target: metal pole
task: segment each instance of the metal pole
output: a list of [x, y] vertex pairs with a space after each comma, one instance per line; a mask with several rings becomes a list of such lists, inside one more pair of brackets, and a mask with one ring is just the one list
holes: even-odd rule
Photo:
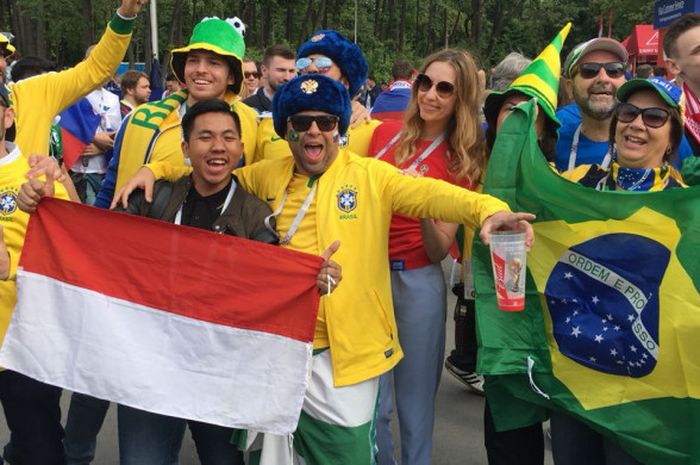
[[358, 11], [358, 0], [355, 0], [355, 4], [354, 21], [354, 43], [357, 43], [357, 31]]
[[156, 0], [150, 0], [150, 20], [151, 36], [152, 54], [152, 58], [158, 58], [158, 32], [157, 13], [157, 9]]

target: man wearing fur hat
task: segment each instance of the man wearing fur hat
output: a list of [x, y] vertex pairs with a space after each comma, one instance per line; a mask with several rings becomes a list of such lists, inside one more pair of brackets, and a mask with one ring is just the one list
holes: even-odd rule
[[[394, 210], [410, 216], [434, 218], [481, 228], [481, 236], [487, 243], [490, 232], [499, 229], [522, 229], [528, 233], [528, 245], [532, 243], [532, 227], [526, 222], [534, 217], [529, 214], [511, 213], [506, 204], [492, 197], [472, 192], [435, 179], [409, 177], [391, 165], [373, 159], [358, 156], [339, 144], [348, 130], [351, 110], [350, 97], [344, 85], [326, 75], [311, 74], [297, 77], [277, 90], [273, 100], [273, 122], [276, 133], [288, 143], [292, 157], [264, 161], [238, 169], [235, 173], [242, 187], [270, 204], [277, 223], [276, 230], [281, 245], [317, 255], [339, 239], [341, 245], [333, 257], [343, 268], [343, 282], [331, 295], [322, 297], [315, 332], [312, 371], [297, 431], [288, 437], [249, 433], [240, 437], [239, 447], [259, 454], [260, 464], [283, 465], [302, 462], [308, 465], [343, 464], [360, 465], [374, 463], [373, 421], [377, 399], [379, 375], [391, 369], [402, 358], [393, 311], [387, 258], [389, 225]], [[133, 187], [144, 187], [147, 200], [152, 197], [153, 172], [144, 167], [118, 197], [124, 203]], [[156, 168], [161, 175], [169, 167], [160, 163]]]
[[185, 159], [180, 148], [181, 136], [180, 121], [187, 109], [199, 101], [209, 99], [222, 99], [229, 103], [241, 120], [242, 139], [244, 143], [244, 163], [249, 164], [255, 151], [257, 124], [257, 111], [239, 101], [238, 97], [243, 81], [242, 61], [245, 50], [242, 23], [236, 18], [225, 20], [214, 17], [203, 19], [194, 29], [188, 45], [171, 51], [171, 68], [178, 80], [186, 84], [187, 88], [174, 93], [159, 101], [147, 103], [135, 109], [123, 124], [116, 137], [113, 157], [95, 205], [104, 208], [109, 206], [113, 195], [145, 162], [166, 161], [173, 164], [185, 165]]
[[[342, 142], [352, 151], [362, 156], [366, 156], [374, 130], [381, 122], [377, 120], [366, 120], [368, 115], [364, 106], [356, 100], [367, 78], [368, 66], [360, 47], [336, 31], [332, 30], [322, 30], [314, 33], [311, 38], [302, 44], [297, 52], [296, 69], [299, 74], [319, 73], [341, 82], [349, 92], [352, 103], [351, 127]], [[258, 133], [258, 140], [256, 150], [256, 160], [283, 158], [290, 156], [288, 145], [275, 133], [270, 115], [261, 118]]]

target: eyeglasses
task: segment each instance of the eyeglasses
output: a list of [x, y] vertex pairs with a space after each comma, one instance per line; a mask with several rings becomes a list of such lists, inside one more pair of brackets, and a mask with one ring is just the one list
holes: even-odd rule
[[329, 58], [325, 56], [317, 56], [319, 57], [312, 58], [306, 57], [297, 59], [296, 63], [296, 67], [297, 71], [301, 73], [307, 69], [314, 62], [319, 73], [326, 73], [332, 67], [333, 61]]
[[622, 62], [612, 62], [604, 63], [588, 62], [586, 63], [582, 63], [577, 66], [577, 70], [583, 79], [591, 79], [597, 76], [601, 68], [605, 69], [607, 76], [614, 79], [622, 77], [624, 75], [626, 64]]
[[294, 115], [287, 118], [289, 123], [290, 122], [294, 130], [300, 132], [304, 132], [309, 130], [313, 122], [315, 122], [320, 131], [326, 132], [331, 131], [336, 128], [340, 117], [333, 115]]
[[245, 79], [249, 79], [252, 77], [258, 79], [260, 78], [260, 73], [256, 72], [244, 72]]
[[429, 77], [424, 74], [419, 74], [416, 78], [413, 85], [415, 89], [419, 90], [423, 92], [427, 92], [434, 86], [439, 96], [445, 98], [450, 97], [454, 93], [455, 87], [452, 83], [445, 81], [440, 81], [436, 83]]
[[653, 128], [659, 128], [663, 126], [670, 117], [670, 112], [665, 109], [654, 107], [642, 109], [630, 103], [623, 102], [618, 105], [616, 109], [616, 114], [618, 121], [625, 123], [630, 123], [636, 119], [639, 114], [641, 114], [643, 123], [648, 127]]

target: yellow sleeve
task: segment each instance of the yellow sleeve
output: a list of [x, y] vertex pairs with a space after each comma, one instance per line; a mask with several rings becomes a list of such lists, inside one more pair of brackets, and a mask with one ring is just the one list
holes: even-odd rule
[[12, 97], [18, 118], [22, 118], [22, 114], [25, 110], [19, 111], [20, 107], [38, 106], [44, 114], [56, 115], [106, 81], [115, 73], [127, 50], [131, 37], [131, 32], [134, 20], [125, 20], [116, 15], [107, 27], [99, 42], [87, 58], [73, 67], [57, 73], [50, 73], [34, 77], [12, 85]]
[[170, 182], [174, 182], [192, 172], [192, 168], [190, 166], [182, 165], [174, 165], [165, 161], [160, 162], [154, 162], [143, 165], [148, 169], [153, 172], [155, 178], [158, 180], [164, 179]]
[[382, 122], [378, 120], [373, 119], [368, 122], [364, 122], [354, 129], [349, 129], [348, 134], [349, 138], [348, 143], [348, 149], [352, 152], [363, 157], [367, 157], [369, 154], [369, 149], [374, 131]]
[[506, 203], [489, 195], [477, 193], [441, 180], [425, 177], [412, 177], [401, 174], [399, 170], [386, 163], [374, 163], [373, 167], [384, 179], [383, 183], [392, 202], [393, 210], [413, 217], [432, 218], [453, 223], [460, 223], [473, 228], [479, 227], [488, 217], [500, 211], [511, 211]]
[[565, 171], [559, 173], [561, 177], [573, 182], [578, 183], [589, 171], [591, 169], [591, 165], [579, 165], [573, 169]]

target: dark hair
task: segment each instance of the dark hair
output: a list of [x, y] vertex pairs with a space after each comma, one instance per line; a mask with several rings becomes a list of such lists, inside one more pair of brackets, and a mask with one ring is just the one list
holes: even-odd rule
[[230, 115], [234, 122], [239, 137], [242, 137], [240, 119], [236, 112], [231, 108], [229, 104], [222, 100], [215, 99], [206, 100], [200, 101], [187, 110], [183, 118], [181, 124], [184, 140], [189, 142], [189, 138], [194, 127], [195, 120], [198, 116], [209, 113], [221, 113]]
[[44, 58], [33, 56], [27, 56], [17, 61], [13, 66], [11, 72], [11, 78], [13, 82], [17, 82], [27, 78], [56, 70], [56, 65], [51, 61]]
[[655, 66], [653, 70], [653, 75], [657, 77], [665, 77], [667, 73], [667, 71], [665, 67], [661, 66]]
[[276, 44], [269, 47], [265, 49], [262, 60], [262, 65], [269, 66], [270, 62], [273, 58], [278, 56], [288, 60], [294, 60], [295, 56], [294, 52], [288, 47], [284, 45], [280, 44]]
[[[538, 136], [538, 144], [540, 149], [548, 162], [554, 161], [556, 148], [558, 129], [557, 125], [544, 113], [544, 133], [541, 139]], [[493, 125], [488, 125], [485, 134], [489, 157], [494, 145], [497, 135], [496, 120]], [[530, 98], [530, 96], [516, 90], [513, 90], [509, 92], [516, 92]], [[542, 108], [539, 108], [539, 112], [543, 112]]]
[[[671, 124], [671, 132], [670, 136], [671, 142], [671, 149], [669, 153], [665, 153], [663, 158], [666, 162], [675, 154], [682, 141], [684, 130], [683, 120], [680, 111], [676, 108], [666, 105], [666, 109], [669, 111]], [[614, 111], [610, 125], [609, 140], [611, 150], [614, 146], [617, 123], [618, 123], [616, 112]], [[633, 92], [625, 101], [635, 93]]]
[[413, 72], [414, 68], [410, 62], [406, 60], [401, 59], [394, 62], [392, 66], [392, 76], [394, 80], [402, 79], [407, 80], [411, 79]]
[[179, 82], [177, 78], [174, 73], [170, 72], [166, 75], [165, 81], [177, 81]]
[[695, 27], [700, 26], [700, 13], [691, 13], [681, 17], [670, 25], [663, 38], [663, 48], [664, 52], [668, 58], [676, 58], [678, 53], [677, 44], [678, 38], [685, 32]]
[[121, 90], [123, 95], [126, 95], [126, 91], [136, 88], [138, 81], [142, 78], [146, 78], [148, 81], [148, 75], [140, 71], [136, 70], [127, 70], [120, 78], [120, 84]]
[[636, 73], [636, 77], [645, 79], [649, 78], [653, 76], [654, 68], [649, 64], [640, 64], [637, 68]]

